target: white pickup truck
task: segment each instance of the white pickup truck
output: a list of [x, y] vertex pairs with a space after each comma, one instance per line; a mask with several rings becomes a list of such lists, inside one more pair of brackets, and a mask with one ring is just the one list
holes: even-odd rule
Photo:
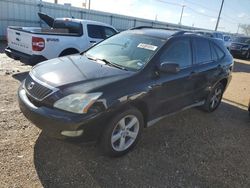
[[94, 44], [117, 33], [117, 30], [111, 26], [106, 24], [94, 21], [69, 18], [60, 18], [54, 19], [42, 13], [38, 13], [39, 17], [48, 24], [50, 28], [30, 27], [25, 27], [9, 26], [7, 29], [7, 35], [8, 45], [5, 52], [8, 56], [15, 59], [19, 59], [23, 62], [29, 64], [35, 64], [42, 61], [53, 58], [77, 53], [84, 51], [90, 47]]

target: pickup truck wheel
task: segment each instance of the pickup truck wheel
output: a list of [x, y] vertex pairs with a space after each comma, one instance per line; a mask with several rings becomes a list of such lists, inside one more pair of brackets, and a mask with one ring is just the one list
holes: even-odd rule
[[212, 90], [208, 96], [208, 97], [203, 107], [204, 110], [208, 112], [212, 112], [216, 110], [220, 104], [221, 102], [224, 90], [224, 87], [222, 83], [218, 83]]
[[140, 111], [134, 108], [131, 108], [119, 114], [114, 117], [107, 126], [104, 131], [100, 142], [100, 148], [104, 153], [105, 154], [111, 157], [117, 157], [125, 154], [131, 150], [136, 144], [140, 138], [143, 126], [143, 117]]

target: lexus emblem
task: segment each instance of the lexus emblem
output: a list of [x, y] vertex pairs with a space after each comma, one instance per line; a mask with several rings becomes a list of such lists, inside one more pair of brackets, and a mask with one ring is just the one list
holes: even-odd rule
[[30, 82], [27, 88], [29, 90], [31, 90], [35, 84], [34, 82]]

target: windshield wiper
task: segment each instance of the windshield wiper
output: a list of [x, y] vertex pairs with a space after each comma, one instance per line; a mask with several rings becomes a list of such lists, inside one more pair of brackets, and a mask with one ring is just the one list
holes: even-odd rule
[[109, 61], [105, 59], [95, 59], [98, 60], [102, 61], [107, 65], [112, 66], [123, 70], [128, 71], [126, 68], [120, 65]]
[[96, 61], [96, 60], [97, 59], [92, 56], [90, 56], [85, 53], [84, 54], [88, 59]]
[[115, 63], [113, 63], [105, 59], [97, 58], [95, 58], [91, 56], [89, 56], [85, 54], [86, 57], [91, 60], [98, 61], [102, 61], [103, 62], [107, 65], [115, 67], [123, 70], [128, 71], [125, 67], [122, 66]]

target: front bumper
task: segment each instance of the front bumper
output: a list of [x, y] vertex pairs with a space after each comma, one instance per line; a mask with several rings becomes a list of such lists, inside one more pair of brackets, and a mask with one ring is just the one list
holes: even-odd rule
[[90, 115], [86, 115], [76, 114], [55, 109], [42, 106], [43, 107], [38, 107], [32, 104], [28, 98], [24, 89], [20, 87], [18, 92], [18, 96], [19, 106], [22, 112], [28, 120], [29, 120], [39, 128], [43, 130], [46, 134], [53, 137], [60, 138], [65, 137], [60, 133], [63, 131], [72, 131], [83, 130], [83, 136], [84, 140], [89, 141], [97, 140], [101, 133], [105, 125], [105, 118], [103, 114]]
[[20, 59], [20, 61], [26, 64], [28, 64], [33, 65], [43, 61], [47, 60], [44, 56], [40, 55], [31, 55], [20, 52], [12, 49], [8, 47], [5, 49], [5, 53], [8, 57], [16, 59]]

